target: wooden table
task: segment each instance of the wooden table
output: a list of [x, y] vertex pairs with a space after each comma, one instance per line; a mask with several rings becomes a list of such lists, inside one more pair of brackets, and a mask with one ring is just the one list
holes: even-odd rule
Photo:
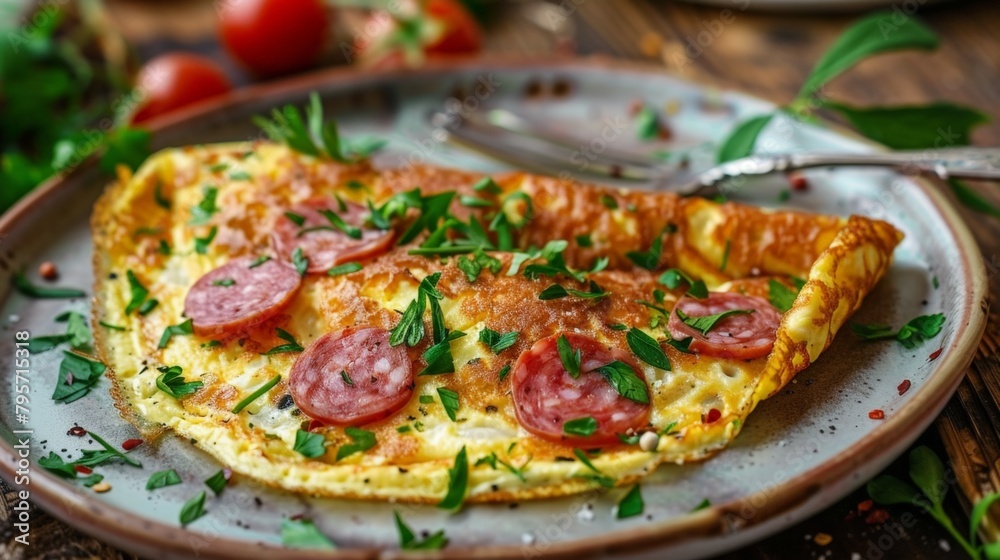
[[[789, 102], [824, 49], [856, 15], [778, 15], [739, 10], [748, 1], [732, 0], [730, 10], [663, 1], [619, 0], [563, 0], [566, 22], [557, 30], [561, 37], [531, 22], [532, 3], [520, 2], [490, 7], [486, 51], [493, 53], [525, 53], [544, 54], [572, 50], [580, 54], [603, 54], [661, 64], [680, 75], [721, 88], [738, 89], [779, 103]], [[900, 7], [920, 4], [919, 16], [941, 34], [942, 46], [935, 54], [891, 54], [866, 61], [831, 84], [826, 92], [833, 98], [860, 105], [918, 103], [947, 98], [991, 111], [994, 122], [978, 129], [974, 138], [978, 145], [1000, 145], [1000, 35], [994, 25], [1000, 18], [1000, 3], [986, 0], [929, 7], [918, 1], [897, 3]], [[892, 518], [886, 524], [869, 524], [855, 513], [858, 504], [868, 498], [863, 488], [814, 517], [769, 539], [723, 558], [878, 558], [962, 558], [966, 557], [929, 516], [908, 508], [889, 508]], [[966, 379], [932, 429], [920, 439], [948, 456], [959, 480], [947, 503], [959, 530], [964, 532], [969, 504], [984, 493], [1000, 490], [1000, 356], [1000, 318], [992, 313], [987, 333]], [[145, 57], [176, 48], [201, 51], [226, 61], [214, 39], [212, 3], [201, 1], [151, 3], [106, 0], [108, 11], [125, 35]], [[33, 539], [46, 545], [26, 548], [8, 545], [11, 534], [1, 534], [0, 558], [132, 558], [38, 512], [34, 513]], [[1000, 220], [962, 209], [978, 241], [988, 268], [991, 293], [1000, 293]], [[1000, 189], [992, 185], [979, 185], [991, 200], [1000, 205]], [[909, 510], [916, 521], [900, 533], [897, 522]], [[905, 478], [905, 459], [889, 469]], [[815, 536], [821, 532], [833, 537], [829, 544], [817, 544]], [[686, 49], [700, 39], [704, 47]], [[7, 515], [0, 500], [0, 520]]]

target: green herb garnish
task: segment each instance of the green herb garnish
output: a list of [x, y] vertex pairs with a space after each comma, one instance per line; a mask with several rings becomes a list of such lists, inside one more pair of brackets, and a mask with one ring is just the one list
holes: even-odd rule
[[654, 367], [670, 371], [671, 365], [666, 355], [658, 342], [653, 338], [644, 332], [635, 328], [631, 328], [626, 334], [626, 340], [633, 353], [643, 361]]
[[158, 349], [166, 348], [173, 336], [189, 335], [193, 334], [193, 321], [189, 319], [178, 325], [167, 326], [158, 344]]
[[288, 548], [295, 549], [324, 549], [329, 550], [337, 548], [333, 542], [319, 531], [311, 520], [307, 519], [284, 519], [282, 522], [281, 533], [282, 545]]
[[580, 349], [573, 349], [565, 335], [560, 335], [556, 341], [558, 353], [562, 364], [567, 373], [574, 379], [580, 378], [582, 358]]
[[640, 515], [644, 512], [644, 502], [641, 495], [640, 486], [636, 484], [628, 491], [618, 503], [616, 517], [618, 519], [623, 519]]
[[86, 297], [86, 293], [81, 290], [70, 288], [53, 288], [33, 285], [23, 273], [18, 272], [13, 275], [12, 280], [14, 286], [18, 292], [25, 296], [40, 299], [69, 299]]
[[596, 369], [612, 386], [619, 394], [628, 399], [641, 404], [649, 404], [649, 395], [645, 382], [636, 375], [632, 367], [621, 361], [616, 360], [612, 362]]
[[437, 389], [438, 396], [448, 416], [453, 422], [457, 421], [456, 416], [460, 406], [458, 393], [449, 389], [441, 387]]
[[494, 354], [498, 354], [516, 343], [520, 333], [517, 331], [512, 331], [504, 334], [485, 327], [479, 334], [479, 342], [485, 344], [490, 347]]
[[899, 331], [894, 332], [890, 326], [880, 325], [863, 325], [851, 323], [850, 327], [855, 334], [866, 340], [872, 340], [895, 339], [908, 349], [913, 349], [939, 334], [946, 319], [942, 313], [917, 317], [908, 322]]
[[563, 430], [566, 435], [587, 437], [595, 433], [598, 427], [598, 423], [593, 417], [587, 416], [570, 420], [564, 423]]
[[417, 540], [413, 532], [404, 522], [398, 513], [394, 511], [394, 518], [396, 526], [400, 536], [400, 548], [404, 550], [439, 550], [447, 546], [448, 540], [445, 535], [444, 530], [440, 530], [423, 539]]
[[326, 454], [326, 442], [325, 437], [321, 434], [313, 433], [299, 429], [296, 433], [296, 437], [293, 446], [293, 450], [310, 459], [321, 457]]
[[469, 479], [469, 465], [465, 446], [464, 445], [456, 456], [453, 467], [449, 471], [449, 484], [447, 492], [445, 496], [436, 506], [442, 509], [455, 510], [461, 507], [466, 495]]
[[156, 489], [179, 484], [183, 481], [173, 468], [167, 470], [159, 471], [152, 474], [148, 480], [145, 488], [150, 491]]
[[276, 328], [276, 333], [277, 337], [287, 342], [286, 343], [275, 347], [262, 354], [265, 355], [271, 355], [290, 352], [301, 352], [305, 349], [300, 345], [292, 334], [280, 328]]
[[346, 436], [350, 437], [353, 442], [342, 446], [337, 450], [336, 460], [340, 460], [353, 454], [363, 452], [375, 446], [376, 442], [376, 438], [374, 432], [363, 430], [358, 428], [348, 427], [344, 429]]
[[350, 262], [335, 266], [327, 271], [328, 276], [339, 276], [360, 271], [363, 268], [361, 264], [356, 262]]
[[233, 414], [238, 414], [258, 398], [265, 394], [281, 381], [282, 377], [280, 374], [274, 377], [239, 402], [232, 410]]
[[204, 504], [206, 496], [206, 492], [202, 491], [196, 496], [187, 501], [181, 509], [179, 518], [182, 526], [186, 526], [204, 515], [205, 515]]
[[739, 309], [729, 310], [716, 314], [706, 316], [694, 317], [689, 316], [679, 309], [674, 310], [680, 320], [685, 324], [695, 329], [703, 335], [706, 335], [723, 320], [731, 316], [751, 314], [756, 310], [750, 309]]
[[156, 384], [159, 389], [176, 399], [193, 393], [202, 388], [204, 382], [200, 381], [185, 382], [183, 376], [183, 369], [178, 365], [166, 367], [159, 367], [157, 368], [162, 374], [156, 378]]

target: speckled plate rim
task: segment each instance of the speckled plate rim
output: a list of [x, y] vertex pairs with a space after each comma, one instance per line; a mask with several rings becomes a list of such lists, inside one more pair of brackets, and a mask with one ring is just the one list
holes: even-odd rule
[[[455, 548], [419, 553], [374, 549], [341, 549], [334, 551], [291, 551], [276, 544], [216, 535], [210, 546], [195, 552], [201, 558], [271, 559], [278, 553], [293, 554], [297, 558], [472, 558], [561, 557], [642, 553], [667, 544], [679, 547], [700, 546], [718, 553], [760, 539], [829, 505], [885, 467], [920, 435], [941, 411], [961, 381], [985, 330], [988, 311], [986, 271], [976, 241], [948, 200], [928, 181], [913, 181], [933, 203], [961, 251], [961, 276], [969, 281], [959, 316], [948, 318], [959, 325], [935, 371], [908, 402], [852, 447], [813, 469], [784, 482], [731, 502], [715, 505], [692, 514], [598, 537], [552, 544], [545, 552], [529, 552], [517, 545]], [[359, 71], [349, 67], [324, 70], [278, 82], [241, 89], [150, 123], [153, 134], [174, 131], [211, 113], [262, 98], [278, 98], [335, 83], [345, 85], [360, 77], [385, 79], [477, 70], [555, 70], [596, 69], [637, 74], [665, 74], [663, 68], [601, 57], [539, 59], [491, 57], [432, 62], [419, 69], [387, 69]], [[189, 558], [192, 552], [189, 539], [193, 532], [146, 518], [82, 494], [66, 493], [53, 475], [36, 470], [32, 480], [32, 502], [65, 522], [114, 545], [152, 557]], [[0, 217], [0, 238], [22, 221], [29, 221], [45, 202], [63, 193], [66, 181], [58, 176], [42, 185]], [[12, 481], [18, 460], [11, 444], [0, 439], [0, 476]], [[92, 159], [69, 174], [70, 178], [97, 164]], [[828, 127], [840, 134], [881, 148], [837, 127]], [[746, 505], [759, 502], [749, 519], [740, 514]]]

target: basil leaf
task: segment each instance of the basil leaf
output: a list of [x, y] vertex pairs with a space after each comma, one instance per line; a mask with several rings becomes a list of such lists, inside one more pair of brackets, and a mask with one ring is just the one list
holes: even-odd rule
[[457, 421], [456, 416], [460, 406], [458, 393], [444, 387], [436, 389], [440, 400], [445, 409], [447, 415], [453, 422]]
[[221, 495], [228, 483], [228, 478], [224, 469], [220, 469], [220, 470], [204, 481], [204, 482], [213, 492], [217, 496]]
[[163, 349], [168, 345], [173, 336], [189, 335], [193, 334], [193, 323], [190, 318], [182, 323], [177, 325], [168, 326], [161, 337], [157, 349]]
[[494, 354], [498, 354], [511, 346], [517, 342], [520, 333], [516, 331], [512, 331], [507, 333], [501, 333], [485, 327], [479, 334], [479, 342], [483, 343], [490, 347]]
[[623, 497], [618, 503], [616, 517], [618, 519], [623, 519], [640, 515], [644, 512], [644, 502], [641, 495], [640, 486], [636, 483]]
[[917, 486], [930, 500], [935, 507], [940, 507], [947, 492], [948, 485], [945, 479], [945, 469], [939, 457], [929, 448], [925, 446], [919, 446], [911, 451], [909, 455], [909, 476]]
[[688, 284], [689, 288], [686, 294], [699, 299], [705, 299], [708, 295], [708, 291], [705, 283], [701, 280], [695, 280], [682, 270], [676, 268], [672, 268], [665, 271], [659, 278], [659, 282], [670, 289], [677, 289], [683, 283]]
[[652, 366], [661, 369], [669, 371], [671, 367], [669, 360], [658, 342], [653, 338], [644, 332], [635, 328], [631, 328], [626, 334], [626, 340], [633, 353], [643, 361]]
[[159, 471], [152, 474], [148, 480], [145, 488], [150, 491], [156, 489], [179, 484], [183, 481], [181, 479], [174, 469], [169, 469], [167, 470]]
[[156, 384], [159, 389], [176, 399], [193, 393], [202, 388], [204, 382], [200, 381], [185, 382], [183, 376], [183, 369], [179, 366], [173, 366], [156, 368], [162, 373], [156, 380]]
[[363, 268], [361, 264], [356, 262], [350, 262], [335, 266], [327, 271], [328, 276], [336, 276], [343, 275], [360, 271]]
[[580, 378], [582, 358], [580, 348], [574, 351], [565, 335], [561, 335], [557, 340], [557, 350], [562, 364], [567, 373], [574, 379]]
[[374, 432], [364, 430], [352, 427], [347, 427], [344, 431], [354, 442], [341, 446], [337, 451], [336, 460], [338, 461], [355, 453], [363, 452], [375, 446], [376, 442], [376, 438]]
[[970, 145], [971, 131], [975, 126], [989, 122], [988, 116], [972, 108], [944, 102], [920, 106], [880, 107], [859, 108], [825, 100], [822, 105], [841, 114], [860, 132], [866, 137], [896, 150], [915, 150], [936, 148], [942, 137], [946, 132], [948, 145]]
[[182, 508], [179, 516], [181, 525], [186, 526], [204, 515], [204, 503], [206, 496], [206, 492], [202, 491], [196, 496], [185, 503]]
[[694, 317], [690, 317], [680, 310], [676, 308], [675, 312], [682, 322], [698, 331], [703, 335], [707, 335], [719, 322], [730, 316], [752, 314], [755, 310], [751, 309], [742, 309], [728, 310], [724, 312], [707, 316]]
[[324, 549], [328, 550], [337, 548], [333, 542], [319, 531], [311, 520], [305, 519], [294, 520], [285, 518], [282, 522], [281, 533], [282, 545], [288, 548], [297, 549]]
[[417, 540], [413, 532], [403, 521], [398, 512], [394, 512], [394, 518], [396, 526], [400, 536], [400, 548], [404, 550], [439, 550], [445, 547], [448, 542], [443, 530], [438, 531], [421, 540]]
[[570, 420], [564, 423], [563, 429], [564, 433], [568, 435], [587, 437], [595, 433], [598, 427], [597, 421], [592, 417], [584, 417]]
[[233, 414], [238, 414], [254, 401], [258, 398], [265, 394], [281, 381], [282, 376], [279, 374], [274, 377], [239, 402], [232, 410]]
[[681, 352], [686, 353], [691, 353], [689, 347], [694, 337], [689, 337], [679, 340], [674, 339], [668, 335], [668, 336], [665, 342], [674, 348]]
[[296, 437], [293, 446], [293, 450], [310, 459], [321, 457], [326, 454], [325, 437], [321, 434], [313, 433], [299, 429], [296, 433]]
[[717, 154], [717, 163], [722, 163], [743, 158], [752, 154], [758, 137], [773, 118], [774, 113], [755, 117], [741, 123], [733, 129], [722, 143]]
[[772, 279], [768, 280], [769, 300], [774, 307], [783, 313], [790, 310], [798, 294], [798, 291], [793, 291], [782, 283]]
[[814, 93], [830, 80], [868, 56], [894, 50], [911, 49], [934, 50], [938, 45], [938, 40], [934, 33], [913, 17], [899, 18], [892, 11], [880, 11], [858, 21], [841, 34], [816, 65], [800, 91], [799, 98], [812, 97]]
[[69, 299], [86, 297], [86, 293], [81, 290], [70, 288], [52, 288], [33, 285], [23, 273], [18, 272], [13, 275], [12, 282], [16, 290], [24, 296], [40, 299]]
[[449, 470], [449, 485], [448, 490], [445, 496], [437, 505], [438, 508], [450, 510], [455, 510], [461, 506], [466, 494], [469, 480], [469, 467], [466, 449], [464, 445], [457, 455], [455, 459], [453, 467]]
[[623, 362], [617, 360], [596, 369], [612, 386], [619, 394], [628, 399], [638, 403], [645, 404], [649, 404], [649, 397], [648, 390], [644, 381], [637, 376], [631, 366]]

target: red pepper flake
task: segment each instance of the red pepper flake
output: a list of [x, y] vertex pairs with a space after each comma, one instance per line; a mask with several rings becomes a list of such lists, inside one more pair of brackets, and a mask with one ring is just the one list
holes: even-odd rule
[[911, 382], [907, 379], [908, 380], [903, 380], [903, 382], [898, 385], [897, 389], [900, 396], [907, 392], [911, 386]]
[[92, 473], [93, 472], [91, 468], [81, 465], [75, 465], [74, 468], [77, 472], [81, 474], [88, 475]]
[[808, 189], [808, 182], [804, 176], [800, 174], [796, 173], [790, 173], [788, 176], [789, 183], [792, 189], [798, 191], [804, 191]]
[[228, 483], [232, 477], [232, 471], [230, 468], [226, 467], [222, 469], [222, 470], [224, 478]]
[[717, 421], [721, 418], [722, 414], [718, 409], [712, 408], [708, 413], [704, 419], [704, 423], [713, 423]]
[[935, 351], [930, 354], [929, 357], [928, 361], [933, 361], [937, 359], [942, 353], [943, 351], [943, 347]]
[[137, 447], [143, 443], [143, 439], [137, 439], [133, 438], [127, 440], [122, 443], [122, 448], [127, 451], [129, 451]]
[[884, 410], [879, 409], [875, 409], [869, 412], [869, 418], [875, 420], [881, 420], [885, 418]]
[[68, 430], [67, 434], [72, 436], [81, 437], [87, 433], [85, 429], [79, 426], [74, 426]]
[[870, 525], [881, 524], [885, 523], [890, 518], [888, 511], [882, 508], [873, 510], [866, 518], [865, 522]]
[[290, 515], [290, 520], [295, 521], [301, 520], [305, 517], [305, 513], [298, 513], [291, 516]]
[[873, 499], [872, 501], [871, 499], [860, 502], [857, 507], [858, 511], [863, 513], [871, 510], [874, 505]]

